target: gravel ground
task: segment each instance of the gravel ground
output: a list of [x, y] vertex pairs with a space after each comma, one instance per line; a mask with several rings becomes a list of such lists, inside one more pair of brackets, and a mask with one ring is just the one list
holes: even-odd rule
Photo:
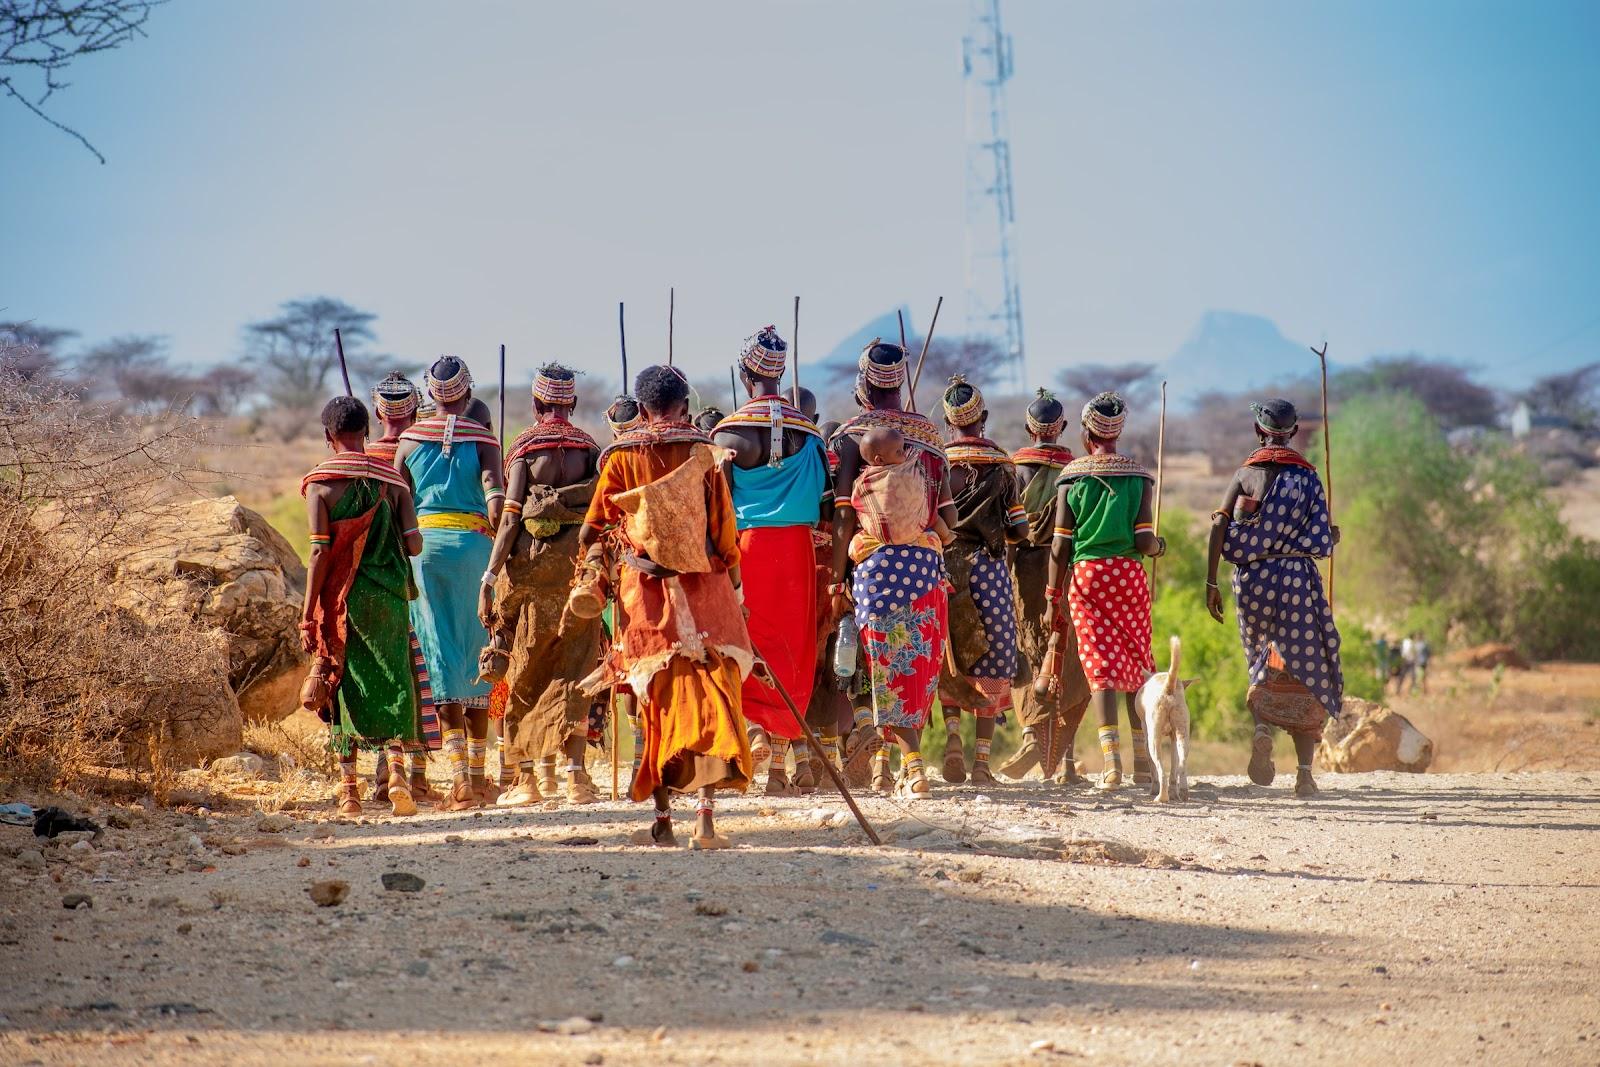
[[[719, 821], [740, 847], [713, 855], [625, 847], [625, 832], [646, 824], [645, 809], [624, 804], [338, 821], [328, 810], [261, 816], [99, 809], [115, 823], [98, 842], [34, 849], [29, 830], [0, 826], [0, 876], [9, 882], [0, 914], [0, 1064], [289, 1064], [632, 1063], [1563, 1064], [1600, 1064], [1600, 774], [1325, 775], [1323, 796], [1309, 803], [1226, 776], [1196, 781], [1190, 803], [1171, 807], [1030, 783], [981, 791], [938, 787], [938, 800], [906, 808], [877, 798], [863, 803], [887, 844], [869, 847], [836, 798], [724, 800]], [[342, 904], [317, 907], [311, 885], [335, 878], [349, 885]], [[420, 892], [384, 889], [384, 873], [419, 876]], [[88, 907], [63, 907], [74, 892], [93, 898]]]

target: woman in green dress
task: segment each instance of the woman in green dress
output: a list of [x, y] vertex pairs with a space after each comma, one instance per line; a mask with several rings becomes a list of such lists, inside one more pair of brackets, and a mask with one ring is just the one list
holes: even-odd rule
[[359, 748], [389, 750], [389, 799], [394, 815], [414, 815], [416, 808], [404, 771], [403, 745], [419, 738], [418, 699], [410, 649], [408, 602], [416, 596], [408, 557], [422, 548], [411, 493], [405, 479], [389, 464], [362, 451], [370, 420], [364, 406], [352, 397], [338, 397], [324, 408], [322, 424], [333, 456], [307, 475], [301, 485], [307, 504], [312, 550], [301, 629], [304, 648], [315, 659], [302, 702], [330, 723], [330, 747], [341, 762], [340, 813], [360, 814], [355, 758]]

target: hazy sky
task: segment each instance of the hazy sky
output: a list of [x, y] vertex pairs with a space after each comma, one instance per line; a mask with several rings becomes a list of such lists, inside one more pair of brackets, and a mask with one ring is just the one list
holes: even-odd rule
[[[448, 350], [479, 364], [504, 340], [517, 370], [551, 356], [611, 370], [617, 300], [627, 300], [634, 365], [664, 355], [667, 286], [677, 286], [679, 359], [720, 379], [741, 338], [768, 321], [787, 326], [793, 294], [803, 295], [801, 350], [819, 356], [847, 332], [902, 301], [924, 316], [942, 293], [950, 326], [961, 324], [964, 192], [962, 0], [732, 0], [713, 3], [174, 0], [149, 19], [149, 38], [76, 66], [52, 113], [83, 130], [109, 158], [108, 166], [8, 101], [0, 109], [0, 316], [80, 329], [89, 341], [128, 332], [169, 334], [178, 359], [198, 363], [237, 357], [240, 326], [293, 297], [327, 292], [378, 313], [381, 346], [417, 363]], [[1295, 340], [1331, 339], [1335, 357], [1414, 349], [1488, 365], [1496, 378], [1600, 357], [1600, 3], [1081, 3], [1003, 0], [1018, 65], [1010, 99], [1026, 341], [1035, 378], [1067, 362], [1165, 358], [1209, 308], [1264, 314]]]

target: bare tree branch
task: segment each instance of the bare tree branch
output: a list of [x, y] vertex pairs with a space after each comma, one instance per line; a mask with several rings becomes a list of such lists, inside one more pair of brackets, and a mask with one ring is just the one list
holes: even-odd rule
[[[104, 165], [106, 159], [83, 134], [51, 117], [42, 108], [53, 94], [71, 85], [62, 78], [67, 68], [79, 58], [116, 49], [136, 36], [145, 36], [143, 28], [153, 8], [166, 0], [0, 0], [0, 88], [37, 117], [79, 141]], [[35, 89], [31, 94], [18, 80], [21, 75], [31, 76]]]

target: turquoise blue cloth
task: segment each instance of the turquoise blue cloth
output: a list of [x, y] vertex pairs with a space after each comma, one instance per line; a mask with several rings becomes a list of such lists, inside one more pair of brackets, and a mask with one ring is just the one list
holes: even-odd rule
[[[423, 551], [411, 561], [420, 596], [410, 604], [411, 622], [429, 673], [434, 704], [459, 703], [486, 707], [491, 686], [478, 681], [478, 656], [489, 637], [477, 616], [477, 600], [482, 574], [487, 570], [493, 542], [485, 533], [467, 530], [422, 528]], [[461, 513], [488, 516], [477, 444], [456, 442], [447, 456], [439, 443], [418, 442], [405, 460], [415, 488], [417, 514]]]
[[487, 570], [493, 540], [480, 532], [443, 529], [422, 529], [423, 551], [411, 561], [420, 596], [410, 604], [411, 622], [429, 673], [434, 704], [461, 703], [486, 707], [491, 685], [478, 681], [478, 655], [489, 638], [477, 615], [477, 598], [482, 574]]
[[447, 456], [440, 444], [432, 442], [417, 442], [405, 461], [415, 489], [416, 512], [419, 516], [438, 513], [467, 513], [487, 516], [487, 504], [482, 482], [478, 444], [470, 442], [453, 444], [451, 452]]
[[828, 465], [824, 448], [820, 439], [807, 435], [799, 452], [783, 458], [777, 467], [764, 464], [748, 470], [735, 466], [731, 468], [731, 490], [738, 529], [803, 525], [812, 526], [819, 522], [822, 502], [828, 487]]

